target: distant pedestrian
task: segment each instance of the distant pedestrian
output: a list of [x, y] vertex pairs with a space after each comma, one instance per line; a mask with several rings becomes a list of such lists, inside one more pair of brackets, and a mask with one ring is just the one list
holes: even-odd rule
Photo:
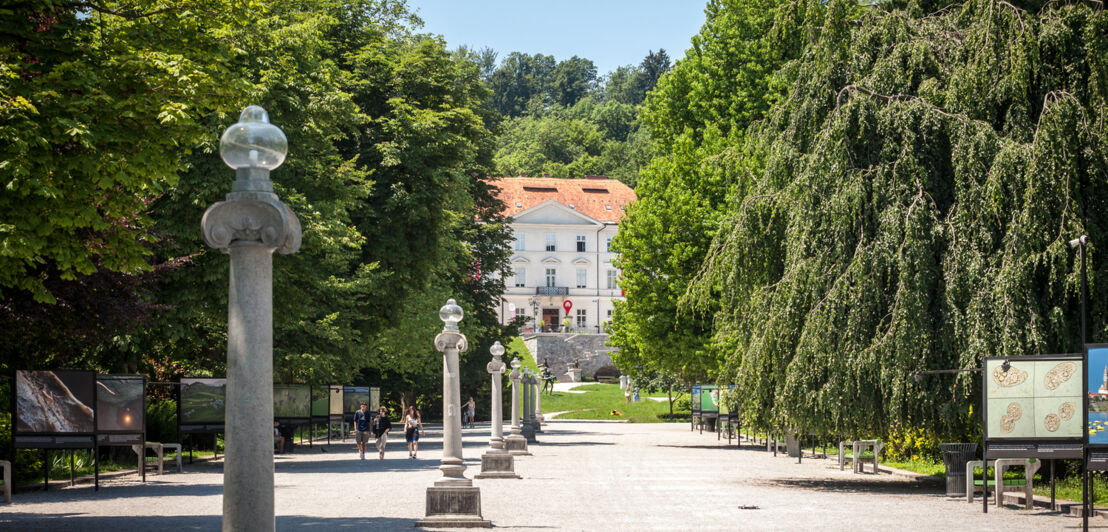
[[276, 453], [281, 454], [284, 450], [284, 437], [281, 435], [279, 427], [280, 425], [279, 421], [274, 420], [274, 442]]
[[367, 402], [361, 402], [359, 410], [354, 413], [353, 420], [355, 427], [356, 435], [355, 440], [359, 454], [361, 459], [364, 460], [365, 451], [370, 435], [370, 419], [367, 410]]
[[422, 429], [421, 417], [414, 405], [410, 405], [405, 416], [405, 436], [409, 452], [409, 457], [413, 459], [417, 458], [419, 436]]
[[391, 423], [387, 417], [387, 408], [382, 405], [379, 409], [378, 415], [373, 422], [373, 433], [376, 438], [376, 447], [379, 452], [379, 459], [383, 460], [387, 443], [388, 435], [391, 429]]
[[640, 400], [639, 389], [635, 388], [633, 392], [632, 398], [632, 402], [639, 402]]
[[631, 392], [630, 388], [625, 388], [625, 401], [628, 405], [631, 401]]
[[463, 412], [465, 423], [468, 427], [472, 428], [474, 423], [475, 415], [475, 402], [473, 397], [471, 396], [468, 401], [464, 406], [464, 410]]

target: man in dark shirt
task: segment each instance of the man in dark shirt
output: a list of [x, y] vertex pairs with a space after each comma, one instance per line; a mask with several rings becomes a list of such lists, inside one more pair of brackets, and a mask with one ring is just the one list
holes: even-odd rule
[[370, 419], [367, 410], [367, 403], [361, 401], [360, 409], [354, 413], [353, 420], [355, 427], [356, 436], [355, 440], [361, 459], [364, 459], [366, 444], [368, 443], [370, 432]]
[[389, 432], [391, 429], [391, 423], [387, 418], [387, 410], [383, 405], [379, 409], [378, 416], [374, 419], [372, 432], [376, 438], [376, 447], [379, 452], [379, 459], [383, 460]]

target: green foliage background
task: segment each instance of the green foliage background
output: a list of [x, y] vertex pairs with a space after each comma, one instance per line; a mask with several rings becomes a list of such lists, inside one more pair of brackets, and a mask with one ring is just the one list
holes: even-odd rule
[[916, 370], [979, 367], [986, 356], [1013, 356], [1080, 351], [1078, 255], [1066, 241], [1089, 233], [1089, 341], [1104, 340], [1104, 290], [1096, 244], [1106, 227], [1096, 214], [1108, 199], [1108, 149], [1104, 143], [1108, 73], [1108, 17], [1099, 4], [1076, 2], [891, 2], [865, 6], [844, 0], [739, 2], [709, 1], [707, 22], [691, 49], [648, 99], [646, 119], [660, 149], [640, 179], [639, 197], [617, 239], [629, 301], [617, 308], [612, 339], [621, 347], [619, 364], [642, 364], [688, 372], [743, 388], [742, 414], [757, 427], [790, 426], [821, 433], [864, 436], [914, 433], [913, 440], [972, 437], [979, 424], [970, 407], [979, 401], [979, 374], [911, 378]]

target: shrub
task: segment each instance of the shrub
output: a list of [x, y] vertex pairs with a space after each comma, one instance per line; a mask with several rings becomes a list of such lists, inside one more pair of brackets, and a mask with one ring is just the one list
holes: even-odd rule
[[691, 396], [687, 394], [683, 394], [675, 400], [674, 405], [674, 412], [691, 412]]
[[177, 442], [177, 403], [171, 399], [165, 400], [149, 400], [146, 406], [146, 437], [147, 441], [164, 442]]
[[942, 460], [938, 437], [933, 433], [921, 428], [914, 429], [904, 429], [891, 433], [885, 441], [884, 454], [885, 459], [898, 462], [907, 462], [915, 460], [922, 460], [937, 462]]

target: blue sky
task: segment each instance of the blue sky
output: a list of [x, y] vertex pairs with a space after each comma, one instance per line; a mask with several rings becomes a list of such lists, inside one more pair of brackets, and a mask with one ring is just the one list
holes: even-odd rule
[[424, 31], [444, 35], [450, 49], [465, 44], [476, 49], [491, 47], [497, 51], [501, 59], [512, 51], [552, 55], [560, 61], [575, 55], [593, 60], [600, 76], [622, 65], [638, 64], [649, 51], [664, 48], [673, 60], [683, 57], [692, 36], [698, 32], [704, 21], [704, 0], [546, 0], [409, 0], [408, 4], [425, 22]]

